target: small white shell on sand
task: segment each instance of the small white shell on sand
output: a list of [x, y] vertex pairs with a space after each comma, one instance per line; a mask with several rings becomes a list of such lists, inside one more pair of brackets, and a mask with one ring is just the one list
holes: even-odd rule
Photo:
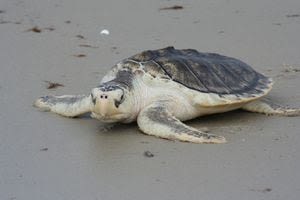
[[110, 33], [107, 29], [103, 29], [100, 33], [102, 35], [109, 35]]

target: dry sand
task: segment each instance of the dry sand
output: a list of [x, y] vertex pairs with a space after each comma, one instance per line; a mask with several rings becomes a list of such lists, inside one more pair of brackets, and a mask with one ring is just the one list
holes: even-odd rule
[[[259, 71], [274, 78], [276, 83], [270, 96], [279, 103], [300, 107], [300, 38], [300, 0], [254, 0], [250, 1], [230, 0], [200, 1], [192, 0], [184, 1], [166, 0], [144, 1], [55, 0], [51, 1], [31, 0], [1, 0], [0, 5], [0, 151], [0, 200], [63, 200], [67, 199], [104, 200], [166, 199], [175, 200], [200, 200], [279, 199], [298, 200], [300, 195], [300, 129], [299, 118], [271, 117], [239, 111], [200, 118], [187, 123], [198, 128], [205, 126], [215, 133], [225, 136], [229, 142], [223, 145], [201, 145], [168, 141], [140, 134], [136, 124], [119, 125], [107, 132], [102, 131], [104, 125], [88, 117], [73, 119], [64, 118], [53, 114], [40, 112], [31, 105], [36, 97], [47, 94], [75, 94], [88, 93], [113, 64], [142, 50], [160, 48], [171, 45], [177, 48], [193, 48], [206, 52], [215, 52], [239, 58], [250, 64]], [[61, 83], [65, 86], [49, 90], [46, 81]], [[159, 10], [174, 5], [184, 6], [182, 10]], [[102, 29], [109, 29], [110, 35], [100, 35]]]

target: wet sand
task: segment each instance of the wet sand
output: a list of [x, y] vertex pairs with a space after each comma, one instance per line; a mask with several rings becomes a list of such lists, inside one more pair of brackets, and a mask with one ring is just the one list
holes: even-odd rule
[[[276, 1], [267, 0], [262, 2], [258, 0], [243, 2], [237, 0], [197, 1], [127, 1], [67, 0], [41, 1], [37, 0], [2, 0], [0, 4], [0, 128], [0, 199], [7, 200], [41, 199], [45, 200], [80, 199], [104, 200], [163, 199], [227, 200], [244, 199], [281, 199], [298, 200], [300, 195], [300, 132], [299, 117], [290, 118], [273, 116], [267, 116], [239, 111], [205, 117], [189, 121], [188, 124], [196, 128], [207, 127], [214, 133], [225, 136], [229, 142], [223, 145], [202, 145], [168, 141], [141, 134], [136, 124], [118, 125], [107, 132], [103, 131], [104, 124], [88, 117], [72, 119], [49, 113], [41, 112], [31, 106], [37, 97], [49, 94], [84, 94], [97, 84], [110, 67], [122, 59], [146, 49], [154, 49], [172, 46], [179, 48], [194, 48], [204, 52], [216, 52], [241, 59], [275, 80], [275, 84], [270, 96], [275, 102], [300, 108], [300, 42], [299, 38], [300, 26], [300, 5], [298, 0]], [[63, 86], [47, 89], [49, 82], [62, 84]], [[181, 9], [161, 9], [175, 5], [184, 7]], [[104, 28], [110, 31], [109, 35], [99, 34]]]

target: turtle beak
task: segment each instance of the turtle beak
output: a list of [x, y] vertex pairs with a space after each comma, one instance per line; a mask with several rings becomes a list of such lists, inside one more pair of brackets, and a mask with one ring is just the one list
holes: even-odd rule
[[98, 103], [100, 104], [99, 107], [101, 117], [105, 117], [107, 114], [109, 104], [107, 99], [102, 99], [101, 102]]
[[96, 98], [94, 101], [94, 108], [95, 112], [101, 116], [101, 117], [105, 118], [105, 117], [108, 113], [109, 105], [109, 101], [108, 99], [100, 98]]
[[92, 101], [94, 105], [94, 112], [98, 114], [99, 115], [104, 118], [107, 114], [108, 113], [109, 101], [108, 96], [102, 93], [102, 91], [97, 88], [91, 94]]

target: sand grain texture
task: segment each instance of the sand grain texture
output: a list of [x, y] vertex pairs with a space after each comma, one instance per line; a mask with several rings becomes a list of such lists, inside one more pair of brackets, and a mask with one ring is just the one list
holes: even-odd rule
[[[274, 1], [266, 0], [241, 1], [237, 0], [195, 1], [189, 0], [180, 2], [135, 0], [131, 1], [65, 0], [42, 1], [38, 0], [1, 0], [0, 5], [0, 21], [20, 23], [0, 23], [0, 111], [0, 199], [30, 200], [34, 199], [49, 200], [77, 199], [106, 200], [162, 199], [167, 200], [200, 200], [281, 199], [298, 200], [300, 195], [300, 130], [299, 117], [288, 118], [275, 116], [269, 117], [240, 111], [200, 118], [187, 123], [198, 128], [207, 127], [215, 134], [224, 135], [229, 143], [222, 145], [200, 145], [168, 141], [140, 134], [136, 124], [118, 125], [106, 132], [101, 132], [103, 124], [87, 117], [71, 119], [39, 111], [32, 106], [33, 100], [42, 95], [83, 94], [89, 93], [91, 88], [98, 85], [101, 77], [118, 61], [146, 49], [156, 49], [172, 45], [178, 48], [193, 48], [206, 52], [215, 52], [238, 58], [248, 63], [261, 72], [274, 77], [276, 82], [270, 96], [278, 102], [300, 107], [300, 73], [289, 72], [282, 76], [285, 64], [299, 69], [300, 63], [300, 42], [299, 37], [300, 23], [298, 15], [300, 10], [299, 0]], [[54, 80], [65, 85], [49, 91], [43, 83], [44, 80]], [[40, 33], [24, 31], [32, 27], [51, 27], [51, 31], [47, 30]], [[160, 8], [173, 6], [180, 5], [185, 8], [177, 11], [159, 11]], [[147, 159], [142, 153], [150, 149], [155, 156]], [[103, 36], [98, 33], [104, 28], [110, 29], [110, 35]], [[82, 48], [81, 44], [88, 44], [95, 48]], [[71, 55], [88, 55], [82, 59]]]

